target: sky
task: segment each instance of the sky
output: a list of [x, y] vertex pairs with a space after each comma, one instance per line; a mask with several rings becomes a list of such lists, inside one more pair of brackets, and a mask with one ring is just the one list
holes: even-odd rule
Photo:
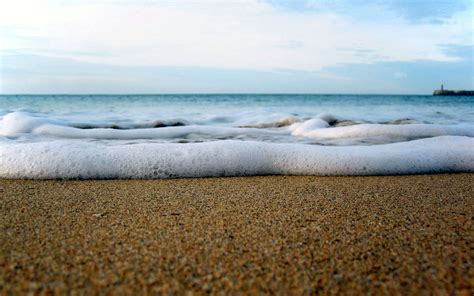
[[125, 93], [330, 93], [429, 94], [442, 84], [449, 89], [474, 89], [474, 0], [240, 0], [0, 0], [0, 93], [7, 94], [21, 93], [69, 93], [74, 94]]

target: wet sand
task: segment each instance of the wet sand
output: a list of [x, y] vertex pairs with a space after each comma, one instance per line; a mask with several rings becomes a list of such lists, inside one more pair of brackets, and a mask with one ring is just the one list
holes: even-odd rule
[[293, 294], [310, 293], [393, 293], [462, 294], [471, 295], [474, 291], [474, 174], [450, 174], [388, 177], [261, 177], [159, 180], [53, 181], [0, 180], [0, 293], [45, 292], [119, 293], [194, 292], [200, 293], [237, 292]]

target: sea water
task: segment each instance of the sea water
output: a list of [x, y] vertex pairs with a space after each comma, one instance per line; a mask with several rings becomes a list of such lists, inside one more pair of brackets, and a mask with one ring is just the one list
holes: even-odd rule
[[152, 178], [262, 175], [275, 174], [310, 175], [375, 175], [474, 171], [474, 97], [462, 96], [314, 95], [201, 94], [195, 95], [0, 95], [0, 178]]

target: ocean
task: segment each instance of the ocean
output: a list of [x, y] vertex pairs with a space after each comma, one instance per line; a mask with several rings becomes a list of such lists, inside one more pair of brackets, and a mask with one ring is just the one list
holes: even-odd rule
[[62, 179], [127, 178], [152, 178], [269, 175], [379, 175], [474, 171], [474, 96], [369, 95], [215, 94], [179, 95], [0, 95], [0, 178]]

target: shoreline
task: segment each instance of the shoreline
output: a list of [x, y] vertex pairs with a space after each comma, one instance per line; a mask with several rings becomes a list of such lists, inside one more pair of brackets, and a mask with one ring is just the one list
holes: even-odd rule
[[338, 293], [351, 290], [355, 293], [462, 293], [471, 294], [474, 288], [473, 257], [474, 173], [453, 174], [348, 177], [274, 176], [145, 180], [24, 180], [0, 179], [0, 292], [5, 293], [40, 292], [119, 293], [141, 293], [226, 292], [299, 294], [304, 293]]

